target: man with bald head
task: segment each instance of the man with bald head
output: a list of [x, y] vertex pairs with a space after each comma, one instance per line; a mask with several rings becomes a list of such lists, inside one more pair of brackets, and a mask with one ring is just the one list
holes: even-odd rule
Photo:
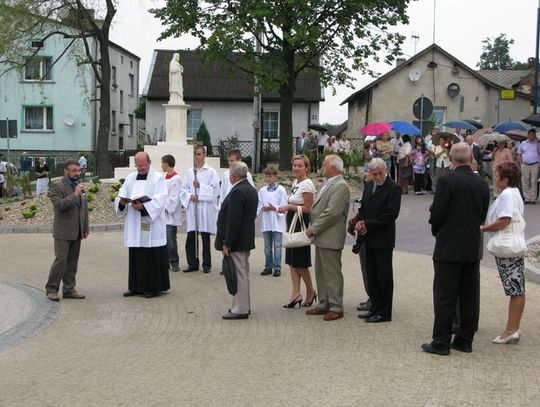
[[136, 295], [142, 295], [146, 298], [155, 297], [170, 288], [168, 256], [166, 246], [167, 242], [166, 233], [165, 209], [167, 204], [168, 190], [164, 177], [150, 168], [151, 160], [146, 152], [138, 152], [135, 156], [136, 171], [128, 175], [115, 200], [116, 213], [118, 217], [125, 217], [124, 234], [124, 245], [129, 248], [129, 270], [128, 291], [124, 293], [125, 298]]
[[[432, 342], [423, 344], [422, 348], [425, 352], [446, 355], [450, 353], [450, 348], [467, 353], [472, 352], [472, 344], [478, 317], [477, 296], [480, 253], [480, 227], [486, 216], [489, 205], [489, 187], [470, 167], [472, 152], [470, 146], [463, 141], [452, 146], [449, 156], [453, 170], [439, 179], [433, 202], [430, 208], [430, 216], [429, 221], [433, 235], [436, 239], [433, 258], [435, 272], [433, 290], [434, 311], [435, 317]], [[460, 304], [461, 326], [451, 343], [452, 327], [458, 297]]]

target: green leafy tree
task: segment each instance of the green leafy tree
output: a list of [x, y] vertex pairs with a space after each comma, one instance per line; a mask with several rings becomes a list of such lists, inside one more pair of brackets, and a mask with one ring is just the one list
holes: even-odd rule
[[489, 38], [489, 37], [482, 41], [484, 45], [482, 49], [484, 49], [480, 57], [480, 62], [476, 65], [483, 70], [497, 70], [514, 69], [514, 62], [510, 56], [510, 46], [514, 43], [513, 39], [506, 38], [506, 34], [502, 33], [494, 39]]
[[207, 151], [207, 155], [209, 156], [213, 155], [213, 152], [211, 143], [211, 139], [206, 125], [204, 121], [203, 120], [196, 134], [196, 140], [199, 141], [206, 147]]
[[139, 100], [139, 103], [137, 108], [134, 112], [137, 119], [141, 119], [145, 120], [146, 116], [146, 98], [141, 97]]
[[[18, 70], [30, 62], [32, 58], [20, 58], [24, 56], [35, 56], [39, 50], [30, 48], [30, 40], [40, 39], [44, 41], [53, 37], [58, 36], [67, 40], [65, 50], [53, 59], [51, 68], [62, 58], [71, 57], [77, 65], [89, 65], [99, 88], [107, 91], [99, 91], [94, 102], [99, 101], [99, 124], [95, 155], [97, 173], [105, 178], [113, 175], [108, 150], [110, 131], [110, 109], [111, 67], [109, 56], [109, 32], [116, 10], [115, 0], [0, 0], [0, 24], [3, 28], [0, 32], [0, 76], [13, 70]], [[98, 44], [100, 52], [96, 56], [92, 40]], [[95, 18], [94, 12], [101, 14], [103, 18]], [[92, 9], [93, 5], [99, 9]]]
[[[369, 58], [378, 61], [382, 59], [390, 64], [398, 53], [403, 36], [389, 29], [399, 23], [407, 23], [406, 9], [410, 0], [367, 1], [351, 0], [285, 0], [281, 1], [263, 0], [166, 0], [163, 8], [150, 10], [167, 26], [160, 39], [189, 33], [200, 41], [198, 48], [210, 61], [225, 60], [235, 69], [248, 73], [260, 92], [278, 91], [280, 96], [280, 169], [289, 169], [292, 153], [292, 115], [293, 99], [298, 75], [305, 70], [317, 75], [324, 86], [346, 84], [352, 87], [353, 73], [373, 73], [368, 66]], [[257, 53], [254, 48], [254, 43], [258, 44], [263, 52]]]

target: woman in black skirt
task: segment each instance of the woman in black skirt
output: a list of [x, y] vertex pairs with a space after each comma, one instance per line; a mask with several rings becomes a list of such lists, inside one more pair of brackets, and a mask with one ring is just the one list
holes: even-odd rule
[[[311, 306], [316, 298], [316, 293], [313, 286], [309, 269], [311, 266], [311, 250], [310, 246], [296, 248], [286, 248], [285, 263], [289, 265], [291, 273], [292, 287], [292, 291], [288, 303], [283, 306], [286, 308], [293, 308], [297, 305], [307, 306]], [[302, 208], [303, 219], [307, 229], [310, 218], [309, 214], [314, 201], [315, 188], [309, 176], [310, 168], [310, 160], [304, 155], [295, 155], [292, 160], [292, 171], [296, 178], [291, 189], [291, 193], [288, 198], [288, 203], [277, 210], [282, 213], [287, 212], [287, 227], [288, 229], [299, 206]], [[303, 298], [301, 292], [301, 280], [304, 280], [306, 287], [306, 301], [302, 304]], [[300, 230], [301, 225], [298, 221], [295, 232]]]

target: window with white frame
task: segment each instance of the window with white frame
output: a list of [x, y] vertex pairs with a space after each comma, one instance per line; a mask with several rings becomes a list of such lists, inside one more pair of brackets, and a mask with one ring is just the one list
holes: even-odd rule
[[24, 129], [34, 131], [53, 131], [53, 107], [49, 106], [24, 106]]
[[129, 78], [130, 90], [129, 95], [132, 96], [133, 96], [135, 92], [134, 88], [135, 89], [134, 75], [133, 74], [129, 74]]
[[271, 139], [275, 139], [279, 138], [279, 112], [275, 111], [268, 111], [263, 113], [263, 138]]
[[135, 132], [134, 125], [134, 116], [131, 114], [128, 115], [129, 121], [129, 131], [128, 136], [130, 137], [134, 135], [134, 130]]
[[25, 62], [23, 75], [25, 81], [29, 81], [52, 80], [52, 57], [47, 57], [35, 56], [33, 57], [25, 57]]
[[188, 110], [187, 115], [187, 140], [191, 140], [195, 139], [197, 133], [201, 125], [202, 121], [202, 110]]

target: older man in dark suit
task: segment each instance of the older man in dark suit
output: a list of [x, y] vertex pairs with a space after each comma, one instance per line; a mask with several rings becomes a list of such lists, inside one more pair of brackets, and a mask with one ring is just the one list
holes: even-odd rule
[[256, 190], [247, 180], [248, 169], [245, 163], [238, 161], [230, 165], [229, 179], [233, 187], [223, 202], [218, 216], [215, 243], [215, 249], [222, 251], [223, 256], [231, 256], [237, 273], [238, 291], [233, 298], [232, 308], [222, 318], [227, 320], [244, 319], [249, 318], [250, 308], [249, 265], [250, 251], [255, 248], [255, 221], [258, 203], [258, 194]]
[[368, 165], [369, 174], [372, 180], [366, 183], [363, 191], [362, 202], [357, 218], [356, 230], [365, 237], [367, 275], [371, 305], [369, 312], [358, 316], [367, 322], [374, 323], [391, 321], [392, 315], [393, 289], [393, 267], [392, 260], [395, 243], [395, 223], [400, 211], [401, 199], [401, 187], [388, 176], [386, 162], [379, 158], [373, 158]]
[[86, 297], [75, 290], [76, 282], [76, 276], [81, 243], [81, 239], [86, 239], [89, 233], [88, 211], [87, 202], [84, 192], [84, 184], [79, 183], [80, 165], [76, 160], [67, 160], [64, 166], [64, 177], [51, 186], [49, 195], [54, 207], [53, 235], [54, 241], [55, 259], [51, 267], [46, 287], [47, 298], [56, 302], [60, 299], [58, 293], [61, 280], [63, 283], [63, 298], [82, 299]]
[[[480, 227], [486, 216], [489, 205], [489, 189], [486, 183], [472, 171], [470, 165], [472, 154], [470, 147], [465, 143], [457, 143], [451, 148], [450, 155], [453, 171], [438, 180], [436, 193], [431, 207], [429, 220], [432, 232], [436, 239], [433, 257], [435, 273], [433, 287], [435, 317], [432, 342], [423, 344], [422, 349], [427, 352], [442, 355], [448, 355], [451, 348], [464, 352], [471, 352], [477, 317], [477, 292], [479, 281], [478, 277], [480, 256], [479, 249], [481, 236]], [[461, 326], [451, 344], [452, 324], [458, 298], [460, 302]]]

